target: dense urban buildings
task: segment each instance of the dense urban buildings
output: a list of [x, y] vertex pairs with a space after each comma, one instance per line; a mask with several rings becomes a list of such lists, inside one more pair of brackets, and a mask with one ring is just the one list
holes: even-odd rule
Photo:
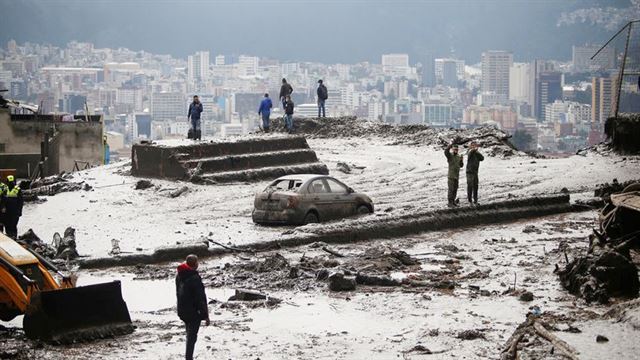
[[[442, 56], [427, 52], [419, 59], [412, 59], [405, 53], [381, 54], [380, 63], [332, 64], [287, 61], [244, 54], [217, 54], [205, 49], [197, 49], [185, 59], [126, 49], [95, 48], [91, 43], [72, 42], [61, 48], [50, 45], [9, 41], [0, 52], [0, 88], [7, 89], [5, 97], [37, 105], [43, 114], [103, 115], [108, 141], [115, 142], [111, 149], [119, 149], [141, 139], [184, 138], [189, 126], [186, 112], [193, 95], [198, 95], [204, 107], [202, 128], [204, 136], [226, 136], [256, 131], [259, 122], [257, 107], [265, 92], [277, 97], [281, 80], [284, 76], [293, 87], [293, 99], [296, 104], [296, 116], [313, 117], [317, 116], [316, 95], [317, 79], [323, 79], [328, 89], [327, 116], [356, 116], [364, 121], [381, 121], [393, 124], [422, 124], [439, 127], [475, 127], [489, 124], [511, 132], [523, 131], [533, 136], [530, 148], [542, 151], [571, 151], [576, 147], [601, 139], [602, 124], [614, 109], [616, 56], [613, 49], [605, 48], [594, 60], [590, 59], [601, 46], [593, 44], [571, 47], [572, 60], [565, 62], [546, 59], [527, 61], [507, 50], [488, 50], [479, 55], [480, 62], [475, 64], [450, 54]], [[282, 116], [282, 109], [276, 106], [271, 117]], [[626, 87], [636, 96], [632, 87]]]

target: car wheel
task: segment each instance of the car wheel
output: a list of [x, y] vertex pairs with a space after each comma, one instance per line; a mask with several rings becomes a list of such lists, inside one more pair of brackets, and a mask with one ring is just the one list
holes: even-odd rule
[[319, 222], [318, 216], [314, 213], [312, 212], [308, 212], [304, 219], [304, 224], [317, 223]]
[[370, 214], [371, 212], [369, 208], [365, 205], [360, 205], [357, 209], [357, 214], [359, 215], [363, 215]]

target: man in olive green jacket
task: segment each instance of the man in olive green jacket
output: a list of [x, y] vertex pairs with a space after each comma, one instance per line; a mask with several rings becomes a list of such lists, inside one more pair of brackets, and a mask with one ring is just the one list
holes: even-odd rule
[[480, 162], [484, 160], [484, 156], [478, 151], [478, 145], [475, 141], [470, 144], [470, 149], [467, 155], [466, 177], [467, 179], [467, 190], [468, 200], [470, 204], [478, 205], [478, 187], [479, 185], [478, 174]]
[[458, 200], [456, 199], [457, 195], [458, 188], [459, 182], [459, 174], [460, 170], [463, 166], [463, 157], [458, 152], [458, 145], [449, 145], [444, 152], [447, 159], [448, 165], [448, 203], [449, 207], [457, 206]]

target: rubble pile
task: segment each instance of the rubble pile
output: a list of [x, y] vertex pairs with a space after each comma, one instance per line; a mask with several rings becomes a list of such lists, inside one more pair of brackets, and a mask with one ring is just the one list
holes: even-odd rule
[[[249, 289], [271, 290], [294, 289], [302, 291], [326, 288], [332, 291], [353, 291], [358, 286], [384, 287], [395, 286], [416, 287], [438, 289], [451, 289], [456, 286], [453, 280], [455, 272], [440, 273], [436, 272], [429, 273], [421, 272], [420, 261], [403, 251], [383, 246], [372, 247], [359, 254], [343, 254], [328, 247], [323, 243], [315, 243], [310, 245], [313, 250], [319, 249], [327, 253], [310, 256], [304, 255], [296, 262], [286, 258], [279, 253], [272, 253], [264, 257], [231, 264], [227, 263], [222, 268], [209, 271], [205, 279], [207, 286], [217, 287], [231, 286]], [[390, 276], [395, 273], [411, 275], [398, 278]]]
[[52, 243], [48, 244], [41, 240], [32, 229], [19, 236], [17, 240], [21, 245], [25, 246], [43, 256], [50, 259], [72, 260], [79, 257], [76, 246], [75, 228], [70, 227], [66, 227], [63, 238], [57, 231], [54, 235]]
[[589, 246], [585, 255], [577, 257], [561, 268], [556, 265], [556, 271], [563, 286], [572, 293], [582, 297], [589, 302], [596, 301], [602, 303], [607, 303], [611, 297], [637, 297], [640, 290], [640, 281], [638, 277], [638, 270], [631, 253], [640, 249], [640, 182], [626, 186], [622, 191], [614, 193], [616, 186], [601, 187], [595, 193], [605, 197], [605, 205], [600, 214], [600, 230], [594, 230], [589, 239]]
[[[504, 157], [513, 155], [518, 151], [509, 140], [511, 135], [495, 127], [485, 126], [474, 129], [439, 129], [424, 125], [394, 125], [357, 119], [356, 117], [337, 117], [333, 118], [294, 118], [294, 132], [313, 138], [349, 138], [354, 137], [365, 138], [373, 136], [391, 140], [392, 144], [417, 145], [429, 145], [441, 147], [451, 144], [465, 145], [475, 140], [483, 148], [488, 149], [489, 156], [500, 156]], [[272, 121], [272, 130], [285, 132], [284, 123], [280, 117]]]
[[69, 192], [82, 190], [87, 191], [92, 190], [91, 186], [83, 181], [81, 182], [74, 182], [70, 180], [73, 176], [70, 174], [60, 174], [36, 180], [30, 183], [29, 188], [23, 192], [26, 201], [33, 200], [37, 200], [37, 196], [52, 196], [64, 192]]
[[636, 113], [622, 113], [615, 117], [608, 118], [605, 124], [605, 133], [610, 141], [610, 145], [613, 150], [619, 153], [626, 154], [636, 154], [640, 153], [640, 142], [637, 140], [640, 139], [640, 114]]

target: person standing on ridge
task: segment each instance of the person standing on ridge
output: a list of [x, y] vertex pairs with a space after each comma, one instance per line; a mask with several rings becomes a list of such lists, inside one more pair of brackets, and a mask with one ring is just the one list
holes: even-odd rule
[[459, 172], [463, 165], [463, 160], [462, 156], [458, 154], [458, 145], [450, 144], [444, 151], [448, 164], [448, 206], [453, 207], [457, 206], [458, 202], [457, 198], [457, 194], [459, 182]]
[[287, 95], [285, 99], [285, 125], [289, 134], [293, 133], [293, 119], [294, 109], [295, 105], [291, 98], [291, 96]]
[[204, 320], [206, 326], [210, 325], [210, 322], [205, 291], [203, 283], [198, 271], [198, 260], [197, 256], [192, 254], [186, 257], [186, 261], [178, 266], [176, 280], [177, 310], [179, 318], [185, 323], [186, 331], [186, 349], [185, 360], [192, 360], [198, 333], [202, 321]]
[[197, 140], [201, 140], [201, 114], [203, 111], [203, 106], [199, 99], [198, 95], [193, 95], [193, 102], [189, 105], [188, 114], [188, 120], [190, 120], [192, 133], [192, 139]]
[[264, 93], [264, 98], [261, 102], [258, 110], [258, 114], [262, 116], [262, 128], [265, 133], [269, 133], [270, 121], [270, 113], [273, 106], [271, 99], [269, 97], [268, 93]]
[[318, 100], [318, 118], [320, 118], [322, 113], [322, 118], [326, 117], [325, 108], [325, 102], [328, 98], [328, 91], [325, 85], [323, 84], [323, 80], [318, 80], [317, 96]]
[[288, 83], [287, 82], [285, 78], [283, 78], [282, 81], [282, 85], [280, 91], [279, 97], [282, 104], [283, 108], [285, 108], [286, 101], [286, 97], [291, 95], [293, 91], [293, 90], [292, 86]]
[[466, 177], [467, 179], [467, 194], [469, 203], [477, 205], [478, 203], [478, 191], [479, 183], [478, 176], [479, 166], [480, 162], [484, 160], [484, 156], [478, 151], [478, 145], [475, 141], [470, 143], [470, 149], [467, 155]]

